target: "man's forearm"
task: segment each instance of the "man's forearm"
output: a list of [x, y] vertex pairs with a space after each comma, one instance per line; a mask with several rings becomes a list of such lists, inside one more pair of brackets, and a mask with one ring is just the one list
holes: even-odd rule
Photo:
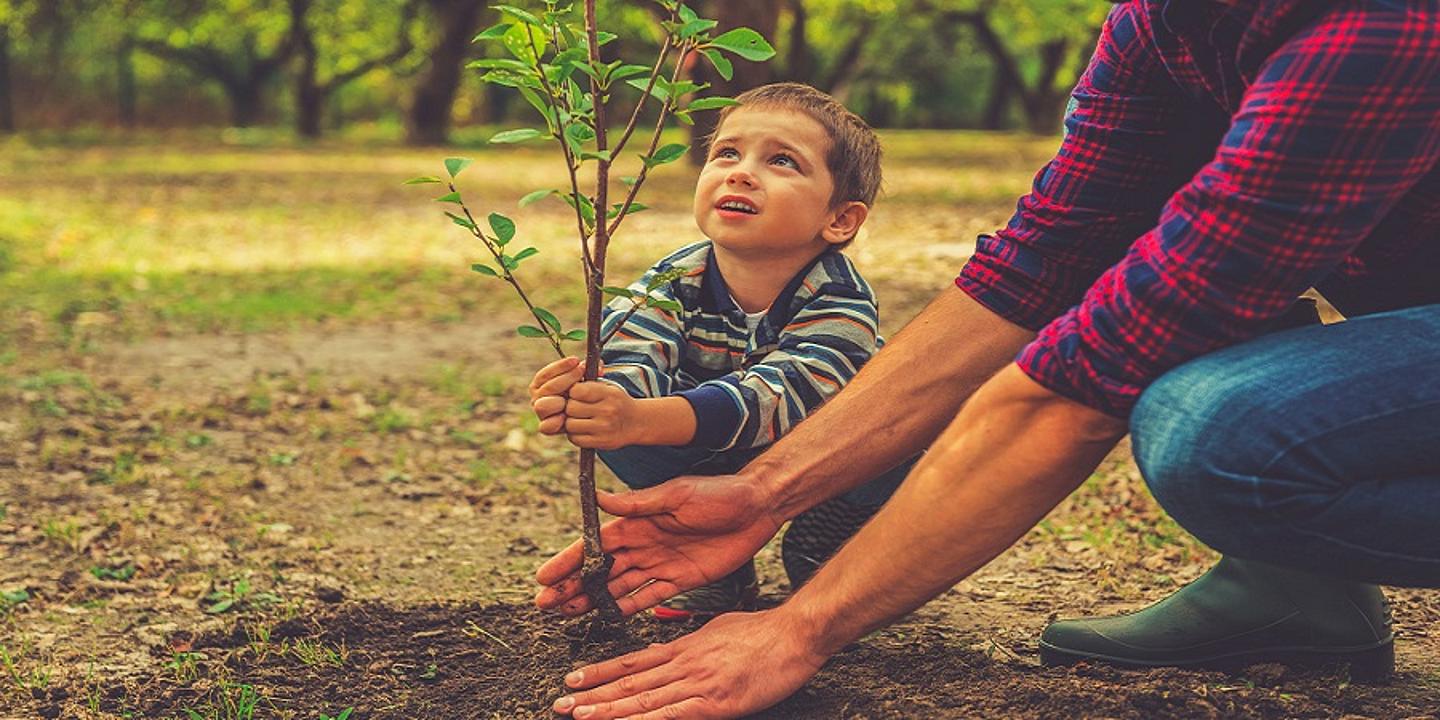
[[1034, 334], [1003, 319], [951, 285], [866, 364], [860, 373], [837, 395], [741, 472], [769, 489], [776, 513], [786, 518], [882, 474], [927, 447], [951, 420], [971, 393], [1012, 358]]
[[1010, 546], [1088, 476], [1124, 433], [1126, 424], [1044, 390], [1011, 364], [982, 388], [935, 444], [880, 513], [779, 611], [806, 635], [815, 651], [827, 656], [857, 638], [900, 617], [952, 586]]

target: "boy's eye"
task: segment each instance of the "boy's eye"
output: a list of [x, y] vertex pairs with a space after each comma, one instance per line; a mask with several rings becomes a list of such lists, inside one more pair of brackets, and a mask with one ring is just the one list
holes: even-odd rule
[[784, 154], [778, 154], [771, 159], [772, 164], [798, 169], [799, 167], [798, 162], [788, 155]]
[[731, 158], [738, 157], [738, 152], [733, 148], [719, 148], [714, 151], [713, 158]]

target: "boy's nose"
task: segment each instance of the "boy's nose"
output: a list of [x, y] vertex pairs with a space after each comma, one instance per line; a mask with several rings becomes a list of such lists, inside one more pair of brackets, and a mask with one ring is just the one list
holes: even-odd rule
[[736, 169], [731, 171], [727, 178], [727, 185], [743, 185], [747, 187], [754, 187], [755, 183], [755, 179], [753, 175], [744, 169]]

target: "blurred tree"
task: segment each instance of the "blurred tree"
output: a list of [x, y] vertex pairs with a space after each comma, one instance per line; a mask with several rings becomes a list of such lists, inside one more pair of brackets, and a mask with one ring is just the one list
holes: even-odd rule
[[419, 0], [288, 0], [292, 36], [298, 59], [295, 81], [296, 129], [301, 137], [316, 138], [321, 134], [323, 108], [330, 97], [341, 87], [379, 69], [395, 67], [412, 54], [415, 46], [413, 25], [419, 9]]
[[216, 82], [223, 88], [231, 109], [231, 123], [237, 127], [249, 127], [264, 119], [266, 87], [276, 80], [295, 50], [295, 34], [290, 27], [290, 13], [281, 0], [185, 0], [178, 2], [150, 0], [138, 19], [134, 47], [161, 59], [179, 64], [201, 77]]
[[[740, 27], [750, 27], [772, 42], [775, 38], [782, 6], [772, 0], [705, 0], [694, 5], [700, 16], [715, 19], [719, 23], [713, 33], [717, 36], [728, 30]], [[697, 56], [691, 56], [690, 76], [695, 82], [710, 83], [711, 88], [703, 92], [707, 96], [733, 97], [744, 91], [775, 80], [775, 70], [766, 63], [748, 61], [738, 58], [733, 59], [733, 76], [728, 80], [720, 76], [709, 63], [699, 60]], [[719, 113], [696, 113], [691, 131], [689, 158], [693, 164], [703, 164], [706, 157], [705, 139], [714, 132]]]
[[485, 4], [484, 0], [424, 0], [430, 14], [429, 27], [438, 28], [438, 37], [428, 55], [428, 65], [416, 85], [407, 120], [407, 143], [414, 145], [444, 144], [448, 137], [452, 107], [460, 82], [462, 66], [472, 50], [471, 40], [476, 33]]

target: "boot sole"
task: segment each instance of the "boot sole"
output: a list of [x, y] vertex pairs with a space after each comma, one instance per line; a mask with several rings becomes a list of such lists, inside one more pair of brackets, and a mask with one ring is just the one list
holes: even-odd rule
[[662, 605], [652, 608], [651, 613], [655, 620], [662, 623], [676, 623], [695, 622], [704, 623], [720, 615], [731, 612], [755, 612], [758, 608], [758, 586], [751, 586], [742, 590], [741, 597], [737, 606], [729, 609], [717, 611], [699, 611], [671, 608]]
[[1235, 671], [1256, 663], [1272, 662], [1311, 669], [1337, 669], [1348, 666], [1349, 677], [1353, 681], [1366, 684], [1380, 684], [1388, 680], [1395, 670], [1393, 638], [1373, 647], [1349, 649], [1321, 648], [1285, 648], [1253, 650], [1207, 657], [1166, 660], [1142, 660], [1067, 650], [1042, 641], [1038, 644], [1041, 664], [1048, 667], [1067, 666], [1088, 661], [1139, 669], [1166, 667], [1213, 669]]

